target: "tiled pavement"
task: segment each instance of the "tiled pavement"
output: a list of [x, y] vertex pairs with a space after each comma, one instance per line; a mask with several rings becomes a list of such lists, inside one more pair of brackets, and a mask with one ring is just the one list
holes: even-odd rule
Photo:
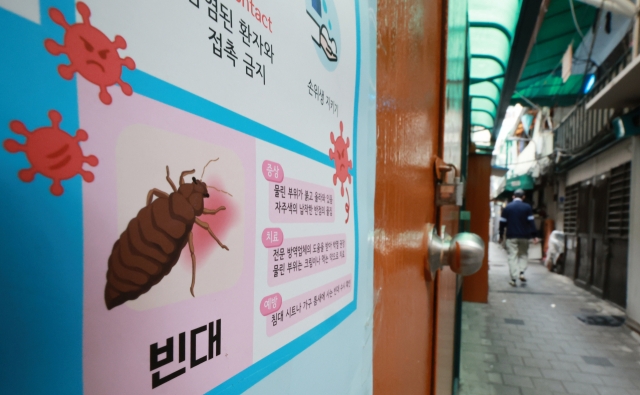
[[576, 286], [566, 277], [548, 272], [538, 261], [531, 261], [527, 273], [528, 285], [513, 288], [508, 285], [508, 270], [505, 251], [495, 243], [490, 244], [490, 291], [488, 304], [463, 303], [460, 395], [492, 395], [496, 394], [533, 395], [575, 394], [582, 395], [640, 395], [640, 343], [627, 327], [607, 327], [586, 325], [577, 319], [576, 315], [625, 315], [620, 310]]

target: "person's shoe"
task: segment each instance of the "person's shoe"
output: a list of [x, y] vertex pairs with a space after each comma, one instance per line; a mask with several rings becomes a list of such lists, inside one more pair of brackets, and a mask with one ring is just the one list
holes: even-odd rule
[[516, 280], [511, 280], [509, 283], [510, 286], [515, 287], [516, 287], [517, 283], [516, 285]]
[[521, 272], [519, 278], [521, 282], [525, 282], [527, 281], [525, 277], [523, 272]]

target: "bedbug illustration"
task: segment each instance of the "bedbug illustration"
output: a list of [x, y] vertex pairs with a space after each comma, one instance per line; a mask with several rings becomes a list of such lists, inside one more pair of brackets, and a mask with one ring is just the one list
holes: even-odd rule
[[[109, 310], [130, 300], [135, 299], [147, 292], [171, 271], [177, 262], [184, 247], [188, 244], [192, 261], [192, 279], [190, 291], [193, 297], [196, 275], [196, 257], [194, 247], [192, 229], [195, 224], [206, 230], [222, 249], [229, 250], [214, 234], [208, 223], [198, 218], [202, 215], [213, 215], [226, 208], [222, 205], [216, 209], [208, 209], [204, 207], [204, 199], [209, 197], [208, 188], [229, 194], [193, 177], [191, 183], [185, 182], [185, 177], [196, 172], [193, 170], [183, 171], [180, 176], [178, 189], [173, 182], [167, 165], [166, 170], [166, 179], [174, 192], [168, 193], [155, 188], [148, 192], [146, 204], [131, 221], [115, 243], [108, 261], [107, 281], [105, 289], [105, 303]], [[205, 168], [211, 163], [219, 159], [215, 159], [208, 162]]]

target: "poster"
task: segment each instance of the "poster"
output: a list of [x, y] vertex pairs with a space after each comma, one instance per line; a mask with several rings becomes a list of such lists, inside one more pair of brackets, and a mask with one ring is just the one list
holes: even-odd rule
[[[1, 1], [0, 18], [5, 24], [5, 49], [17, 55], [3, 68], [7, 90], [3, 95], [2, 180], [22, 192], [6, 198], [13, 207], [34, 198], [57, 215], [46, 216], [46, 239], [53, 252], [70, 260], [54, 272], [70, 295], [51, 296], [58, 311], [81, 310], [81, 323], [71, 327], [77, 342], [68, 353], [81, 353], [81, 392], [99, 394], [239, 393], [283, 364], [283, 356], [302, 351], [357, 308], [358, 251], [356, 155], [360, 60], [358, 3], [321, 0], [278, 2], [255, 0], [153, 0]], [[32, 297], [41, 300], [49, 284], [45, 278]], [[4, 246], [5, 256], [15, 260], [16, 248]], [[35, 268], [46, 254], [33, 250]], [[28, 234], [16, 225], [10, 237]], [[28, 79], [31, 89], [18, 85]], [[65, 304], [73, 293], [73, 307]], [[10, 213], [8, 223], [19, 223]]]

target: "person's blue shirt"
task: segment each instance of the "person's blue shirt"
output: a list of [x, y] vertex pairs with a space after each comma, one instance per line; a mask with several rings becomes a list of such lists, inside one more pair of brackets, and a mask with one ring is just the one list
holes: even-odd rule
[[516, 238], [527, 239], [536, 237], [536, 227], [535, 227], [533, 211], [530, 205], [524, 202], [519, 198], [515, 198], [502, 212], [500, 223], [500, 236], [504, 235], [505, 226], [507, 230], [506, 238], [509, 239]]

